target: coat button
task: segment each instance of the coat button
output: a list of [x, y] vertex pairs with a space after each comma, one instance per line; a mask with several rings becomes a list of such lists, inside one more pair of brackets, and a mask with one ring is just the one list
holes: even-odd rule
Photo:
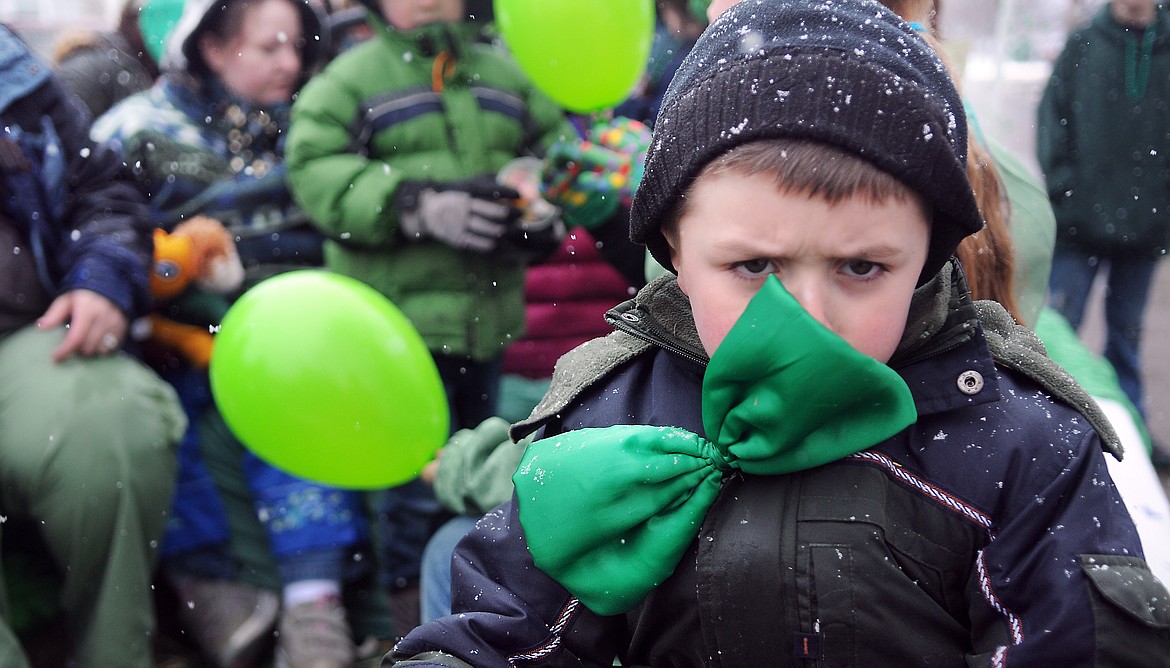
[[984, 380], [982, 376], [979, 372], [972, 370], [962, 372], [958, 377], [957, 384], [961, 392], [967, 395], [973, 395], [978, 393], [984, 388]]
[[640, 322], [640, 316], [633, 312], [625, 312], [620, 315], [622, 319], [632, 323], [636, 323]]

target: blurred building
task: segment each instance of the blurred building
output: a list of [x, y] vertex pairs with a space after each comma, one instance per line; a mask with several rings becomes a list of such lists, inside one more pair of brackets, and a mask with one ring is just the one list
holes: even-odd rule
[[60, 31], [65, 28], [95, 28], [104, 29], [113, 27], [124, 0], [0, 0], [0, 21], [13, 26], [45, 59], [51, 56], [53, 42]]
[[960, 72], [961, 86], [982, 131], [1000, 140], [1039, 175], [1035, 154], [1035, 115], [1040, 96], [1050, 74], [1052, 61], [1058, 56], [1070, 31], [1089, 19], [1107, 0], [935, 0], [937, 9], [935, 28]]

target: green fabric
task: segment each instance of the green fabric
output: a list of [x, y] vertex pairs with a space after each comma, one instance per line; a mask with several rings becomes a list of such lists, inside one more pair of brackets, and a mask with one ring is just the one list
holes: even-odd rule
[[1142, 38], [1139, 57], [1139, 48], [1136, 37], [1131, 33], [1126, 35], [1126, 60], [1125, 65], [1126, 93], [1127, 97], [1131, 102], [1138, 103], [1144, 98], [1148, 83], [1151, 62], [1152, 48], [1157, 35], [1157, 22], [1153, 22], [1145, 30]]
[[980, 144], [986, 148], [1000, 176], [1009, 206], [1008, 224], [1014, 255], [1013, 288], [1022, 325], [1033, 327], [1045, 303], [1056, 233], [1056, 221], [1044, 184], [1014, 153], [993, 137], [985, 135], [971, 107], [965, 103], [969, 124]]
[[[576, 133], [559, 108], [537, 90], [500, 48], [470, 42], [461, 31], [439, 24], [404, 33], [387, 29], [381, 21], [371, 21], [377, 30], [373, 37], [343, 53], [306, 84], [293, 107], [286, 154], [290, 190], [298, 202], [327, 237], [325, 257], [328, 268], [363, 281], [385, 294], [413, 322], [431, 351], [483, 360], [496, 357], [507, 343], [523, 335], [525, 258], [461, 251], [430, 240], [405, 240], [399, 232], [395, 199], [400, 184], [410, 181], [449, 182], [497, 172], [515, 157], [542, 152], [559, 139]], [[453, 71], [437, 94], [431, 86], [436, 57], [423, 48], [423, 42], [451, 47], [456, 54]], [[402, 114], [367, 127], [366, 113], [389, 105]], [[504, 114], [498, 106], [517, 112]]]
[[165, 51], [167, 40], [181, 16], [184, 6], [184, 0], [145, 0], [140, 4], [138, 19], [138, 26], [144, 43], [150, 56], [154, 63], [161, 63]]
[[703, 425], [710, 441], [680, 428], [625, 425], [564, 433], [531, 444], [514, 478], [521, 522], [535, 563], [599, 615], [617, 614], [633, 608], [674, 570], [718, 493], [723, 474], [734, 469], [753, 474], [781, 474], [813, 468], [863, 450], [901, 431], [917, 419], [912, 397], [902, 378], [890, 368], [860, 353], [808, 315], [772, 276], [755, 296], [713, 356], [703, 380]]
[[652, 255], [648, 251], [645, 253], [644, 272], [644, 276], [647, 283], [657, 279], [669, 272], [654, 259]]
[[1036, 334], [1043, 342], [1051, 358], [1064, 367], [1089, 394], [1097, 398], [1107, 399], [1122, 405], [1132, 415], [1134, 423], [1140, 431], [1147, 453], [1152, 452], [1152, 441], [1143, 418], [1121, 388], [1115, 371], [1109, 361], [1089, 350], [1068, 322], [1058, 312], [1046, 307], [1040, 314], [1035, 329]]
[[528, 417], [534, 408], [546, 394], [551, 384], [551, 378], [533, 379], [514, 373], [506, 373], [501, 376], [499, 394], [497, 402], [496, 414], [510, 423], [519, 421]]
[[[4, 521], [2, 528], [3, 537], [2, 566], [4, 589], [7, 595], [6, 612], [0, 613], [15, 633], [25, 635], [34, 632], [61, 614], [59, 602], [61, 575], [51, 560], [44, 558], [48, 550], [40, 536], [36, 520]], [[0, 667], [8, 665], [0, 661]]]
[[509, 422], [499, 417], [490, 417], [472, 429], [458, 430], [443, 448], [433, 487], [437, 499], [447, 508], [455, 513], [467, 515], [483, 515], [492, 508], [510, 499], [513, 489], [511, 477], [516, 470], [529, 440], [514, 443], [508, 435]]
[[[61, 574], [59, 604], [75, 634], [71, 653], [79, 666], [152, 666], [150, 638], [155, 627], [152, 576], [176, 475], [175, 447], [187, 424], [173, 389], [142, 364], [124, 354], [54, 363], [49, 356], [65, 335], [61, 327], [47, 332], [31, 325], [0, 339], [0, 488], [0, 515], [37, 527], [48, 553], [37, 556], [54, 563]], [[20, 604], [1, 594], [15, 609]]]

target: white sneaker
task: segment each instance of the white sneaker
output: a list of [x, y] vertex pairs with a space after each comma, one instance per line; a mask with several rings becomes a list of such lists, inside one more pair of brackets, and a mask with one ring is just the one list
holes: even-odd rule
[[338, 596], [328, 596], [317, 600], [299, 604], [285, 610], [281, 616], [279, 627], [276, 661], [277, 668], [346, 668], [356, 660], [356, 651], [341, 600]]

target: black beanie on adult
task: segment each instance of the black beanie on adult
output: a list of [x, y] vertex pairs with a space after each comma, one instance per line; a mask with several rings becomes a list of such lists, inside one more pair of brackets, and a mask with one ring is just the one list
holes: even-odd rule
[[946, 69], [932, 48], [907, 24], [875, 0], [741, 0], [703, 33], [672, 79], [656, 122], [643, 177], [632, 204], [630, 231], [631, 240], [645, 244], [658, 263], [673, 270], [668, 247], [660, 227], [703, 166], [736, 146], [761, 139], [794, 138], [823, 142], [858, 155], [893, 176], [921, 196], [932, 211], [931, 236], [923, 280], [932, 277], [951, 256], [961, 239], [984, 226], [966, 175], [967, 128], [962, 103]]

